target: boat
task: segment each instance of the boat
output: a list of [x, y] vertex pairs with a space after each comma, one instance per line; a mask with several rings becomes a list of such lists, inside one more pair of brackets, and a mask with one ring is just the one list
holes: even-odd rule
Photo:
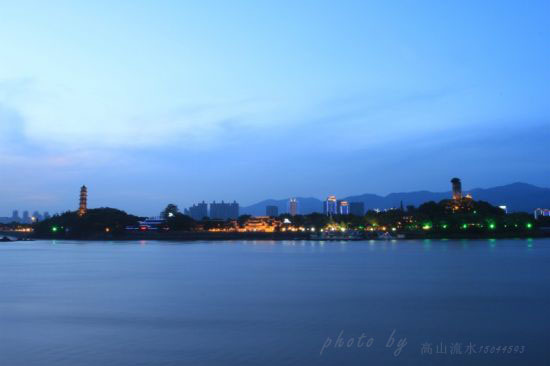
[[377, 239], [380, 240], [391, 240], [395, 238], [388, 232], [379, 232], [377, 235]]

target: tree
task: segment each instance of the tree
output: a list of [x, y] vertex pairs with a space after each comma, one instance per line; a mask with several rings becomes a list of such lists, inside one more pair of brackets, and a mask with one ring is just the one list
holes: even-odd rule
[[59, 215], [55, 215], [34, 225], [34, 233], [41, 235], [47, 234], [55, 236], [80, 237], [86, 237], [87, 235], [108, 232], [112, 234], [119, 234], [124, 233], [126, 226], [136, 226], [140, 218], [117, 209], [109, 208], [99, 208], [97, 209], [89, 209], [85, 216], [79, 216], [77, 212], [73, 211], [69, 211]]
[[238, 217], [237, 221], [239, 225], [240, 226], [244, 226], [247, 221], [253, 216], [250, 215], [242, 215]]
[[161, 212], [161, 216], [163, 219], [167, 219], [174, 216], [179, 213], [179, 210], [177, 205], [173, 204], [168, 204], [165, 209]]
[[196, 226], [196, 222], [190, 217], [181, 213], [177, 212], [171, 216], [167, 217], [167, 224], [170, 230], [179, 231], [189, 231], [193, 230]]

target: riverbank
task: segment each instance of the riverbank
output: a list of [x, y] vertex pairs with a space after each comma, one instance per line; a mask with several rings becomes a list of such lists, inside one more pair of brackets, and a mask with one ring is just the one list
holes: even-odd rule
[[297, 232], [276, 232], [272, 233], [258, 232], [143, 232], [121, 233], [116, 234], [110, 233], [99, 233], [83, 235], [54, 234], [40, 235], [31, 235], [31, 239], [68, 240], [90, 240], [103, 241], [118, 240], [133, 241], [148, 240], [171, 241], [219, 241], [242, 240], [270, 240], [274, 241], [295, 240], [304, 240], [325, 241], [329, 240], [340, 241], [363, 240], [386, 240], [397, 239], [401, 240], [436, 239], [515, 239], [538, 238], [546, 238], [550, 237], [550, 232], [536, 231], [516, 233], [426, 233], [423, 232], [419, 233], [412, 232], [408, 233], [404, 233], [404, 237], [391, 236], [380, 238], [376, 235], [367, 234], [362, 237], [355, 237], [351, 239], [345, 236], [326, 239], [312, 238], [309, 233]]
[[309, 240], [309, 234], [298, 232], [289, 233], [285, 232], [270, 233], [258, 232], [243, 233], [235, 232], [134, 232], [119, 234], [101, 233], [86, 235], [57, 235], [53, 234], [49, 235], [32, 236], [36, 239], [59, 239], [82, 240], [97, 240], [101, 241], [110, 240], [122, 240], [135, 241], [144, 240], [177, 241], [212, 241], [235, 240], [274, 240], [278, 241], [285, 240]]

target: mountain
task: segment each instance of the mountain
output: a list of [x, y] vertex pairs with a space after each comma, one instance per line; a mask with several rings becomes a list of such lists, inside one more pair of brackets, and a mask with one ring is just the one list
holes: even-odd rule
[[[266, 214], [266, 206], [270, 205], [277, 206], [280, 213], [285, 213], [289, 211], [288, 205], [289, 199], [273, 200], [275, 199], [268, 199], [252, 205], [250, 206], [240, 208], [240, 214], [247, 214], [257, 216], [261, 216]], [[298, 212], [301, 214], [308, 214], [314, 212], [323, 212], [323, 205], [322, 201], [316, 198], [309, 197], [307, 198], [301, 197], [297, 197], [298, 205]]]
[[550, 207], [550, 189], [540, 187], [520, 182], [511, 184], [487, 189], [475, 189], [470, 192], [475, 199], [486, 201], [496, 205], [506, 205], [509, 211], [518, 212], [516, 211], [532, 212], [537, 208], [546, 208]]
[[[532, 212], [537, 208], [550, 208], [550, 188], [544, 188], [520, 182], [486, 189], [478, 188], [464, 191], [471, 194], [475, 200], [483, 200], [495, 205], [506, 205], [509, 212]], [[404, 206], [411, 205], [417, 206], [428, 201], [438, 201], [451, 197], [451, 192], [416, 191], [404, 193], [393, 193], [383, 196], [372, 194], [365, 194], [341, 198], [350, 202], [364, 202], [366, 210], [376, 208], [383, 209], [395, 207], [399, 207], [402, 200]], [[278, 207], [280, 213], [288, 212], [288, 199], [276, 200], [270, 199], [245, 207], [241, 207], [241, 214], [260, 215], [265, 215], [265, 206], [274, 205]], [[322, 212], [323, 202], [316, 198], [297, 198], [298, 202], [299, 213], [304, 214], [315, 212]]]

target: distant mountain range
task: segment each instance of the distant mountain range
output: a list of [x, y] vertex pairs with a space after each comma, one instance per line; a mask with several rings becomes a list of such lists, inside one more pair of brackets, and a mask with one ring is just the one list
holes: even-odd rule
[[[520, 182], [507, 185], [484, 189], [479, 188], [465, 191], [473, 196], [474, 200], [483, 200], [495, 205], [506, 205], [509, 212], [532, 212], [537, 208], [550, 208], [550, 188], [544, 188]], [[411, 205], [417, 206], [428, 201], [438, 201], [451, 197], [451, 192], [416, 191], [405, 193], [393, 193], [383, 196], [372, 194], [366, 194], [337, 198], [352, 202], [364, 202], [366, 210], [378, 208], [383, 209], [399, 207], [402, 200], [404, 207]], [[241, 207], [240, 214], [265, 215], [265, 206], [272, 205], [277, 206], [280, 213], [288, 212], [288, 199], [277, 200], [268, 199], [246, 207]], [[310, 197], [297, 197], [300, 215], [323, 211], [323, 201], [319, 199]]]

